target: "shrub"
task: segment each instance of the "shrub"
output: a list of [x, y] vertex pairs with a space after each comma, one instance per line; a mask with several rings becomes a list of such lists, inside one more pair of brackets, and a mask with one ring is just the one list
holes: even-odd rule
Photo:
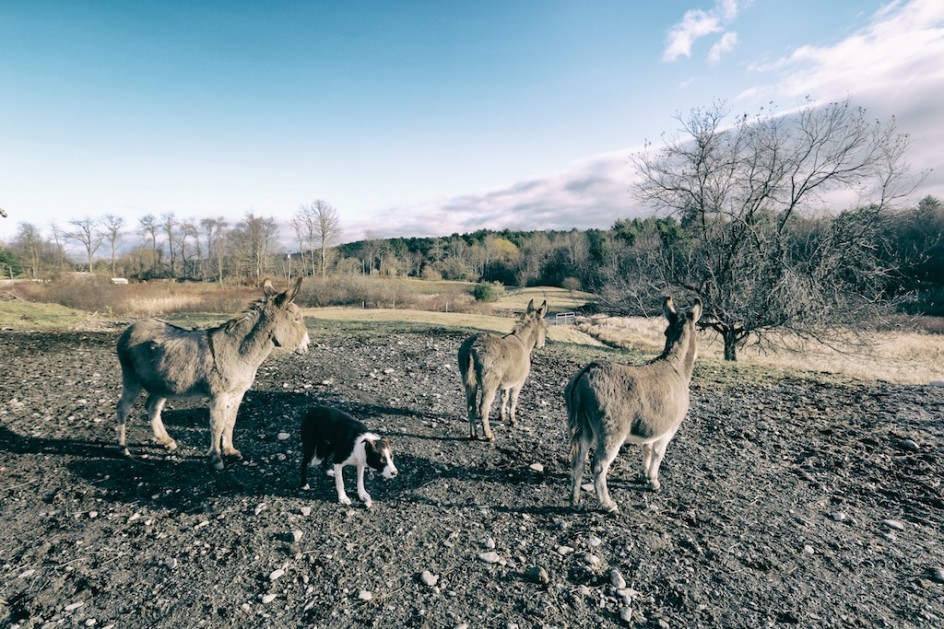
[[476, 301], [485, 302], [495, 302], [500, 296], [504, 294], [504, 286], [498, 282], [483, 282], [477, 284], [473, 287], [472, 294]]

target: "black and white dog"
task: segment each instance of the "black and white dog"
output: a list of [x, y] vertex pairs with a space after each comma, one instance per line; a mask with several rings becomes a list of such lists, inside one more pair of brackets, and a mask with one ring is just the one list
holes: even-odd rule
[[[301, 433], [303, 451], [300, 486], [304, 490], [308, 490], [307, 471], [310, 463], [320, 464], [329, 476], [334, 476], [339, 502], [345, 505], [352, 504], [344, 489], [342, 470], [345, 465], [356, 465], [358, 498], [369, 508], [373, 502], [364, 487], [363, 478], [366, 465], [378, 471], [387, 479], [395, 478], [398, 473], [393, 460], [393, 453], [388, 440], [368, 431], [366, 425], [340, 409], [323, 406], [315, 406], [307, 411], [302, 420]], [[328, 467], [329, 459], [333, 462], [333, 470]]]

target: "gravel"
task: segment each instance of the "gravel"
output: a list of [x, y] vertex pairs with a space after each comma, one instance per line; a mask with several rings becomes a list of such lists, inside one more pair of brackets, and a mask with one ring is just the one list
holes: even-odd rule
[[[346, 325], [314, 321], [310, 354], [298, 356], [276, 351], [262, 367], [239, 412], [234, 439], [245, 458], [216, 473], [207, 463], [207, 408], [197, 401], [171, 401], [164, 410], [165, 425], [181, 447], [172, 453], [152, 443], [139, 401], [128, 431], [133, 460], [115, 455], [114, 408], [121, 386], [114, 350], [117, 332], [1, 333], [0, 338], [0, 601], [0, 626], [139, 626], [498, 627], [854, 625], [912, 627], [944, 626], [944, 388], [847, 382], [819, 374], [754, 376], [736, 366], [696, 365], [689, 416], [665, 455], [658, 494], [635, 482], [640, 463], [639, 449], [626, 445], [610, 472], [610, 492], [622, 509], [617, 515], [600, 512], [591, 486], [582, 512], [570, 510], [562, 387], [576, 369], [597, 356], [623, 361], [621, 352], [553, 344], [535, 352], [533, 370], [519, 400], [518, 427], [494, 422], [495, 442], [470, 441], [454, 355], [465, 333], [439, 328]], [[366, 477], [374, 507], [357, 502], [352, 467], [345, 476], [352, 506], [338, 505], [333, 481], [312, 468], [311, 492], [298, 491], [298, 422], [303, 409], [315, 402], [343, 407], [393, 442], [398, 478]]]

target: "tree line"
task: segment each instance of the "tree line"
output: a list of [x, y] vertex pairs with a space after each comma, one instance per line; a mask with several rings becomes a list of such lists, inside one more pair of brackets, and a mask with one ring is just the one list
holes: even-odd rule
[[928, 196], [910, 208], [907, 202], [922, 177], [912, 175], [904, 159], [910, 138], [846, 101], [806, 107], [789, 115], [777, 115], [773, 109], [733, 118], [722, 103], [677, 116], [679, 131], [632, 157], [640, 178], [633, 192], [651, 214], [643, 218], [616, 218], [609, 229], [554, 231], [486, 230], [440, 237], [384, 238], [369, 234], [362, 240], [342, 244], [337, 210], [321, 199], [300, 208], [291, 221], [295, 246], [282, 247], [275, 220], [250, 213], [231, 226], [224, 217], [179, 222], [172, 214], [143, 216], [135, 226], [125, 226], [120, 216], [71, 220], [66, 231], [53, 225], [46, 237], [30, 223], [21, 223], [16, 237], [0, 253], [3, 274], [45, 278], [74, 264], [64, 253], [64, 242], [73, 241], [85, 253], [82, 265], [138, 279], [161, 277], [257, 283], [263, 275], [367, 275], [490, 282], [518, 286], [548, 285], [596, 293], [602, 308], [619, 313], [657, 313], [661, 294], [700, 298], [705, 306], [701, 324], [715, 330], [724, 341], [726, 359], [736, 360], [737, 349], [749, 339], [762, 340], [774, 329], [815, 337], [837, 323], [853, 323], [893, 311], [944, 316], [944, 210], [939, 200]]

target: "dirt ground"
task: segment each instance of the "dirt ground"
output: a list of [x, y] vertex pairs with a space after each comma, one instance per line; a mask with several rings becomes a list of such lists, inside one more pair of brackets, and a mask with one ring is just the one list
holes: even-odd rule
[[[662, 492], [653, 494], [634, 482], [640, 451], [626, 445], [610, 475], [610, 490], [622, 510], [614, 516], [598, 511], [593, 493], [585, 493], [586, 512], [568, 508], [562, 388], [573, 372], [593, 357], [625, 358], [620, 352], [553, 343], [534, 353], [533, 372], [521, 395], [518, 427], [493, 422], [495, 444], [468, 440], [455, 351], [467, 332], [434, 327], [384, 327], [311, 321], [312, 351], [301, 357], [277, 351], [264, 363], [239, 412], [234, 441], [245, 457], [218, 473], [207, 465], [207, 410], [199, 402], [170, 402], [163, 418], [181, 448], [170, 453], [152, 444], [140, 401], [128, 434], [134, 460], [117, 457], [114, 444], [114, 407], [121, 385], [113, 347], [120, 331], [0, 334], [0, 626], [171, 627], [587, 627], [592, 626], [757, 627], [766, 625], [944, 627], [944, 388], [853, 383], [827, 378], [767, 376], [744, 378], [725, 366], [696, 366], [691, 411], [662, 464]], [[396, 479], [367, 478], [373, 508], [357, 503], [352, 468], [345, 469], [352, 507], [338, 505], [332, 482], [314, 471], [313, 490], [299, 492], [299, 413], [314, 402], [343, 407], [392, 440], [400, 473]]]

